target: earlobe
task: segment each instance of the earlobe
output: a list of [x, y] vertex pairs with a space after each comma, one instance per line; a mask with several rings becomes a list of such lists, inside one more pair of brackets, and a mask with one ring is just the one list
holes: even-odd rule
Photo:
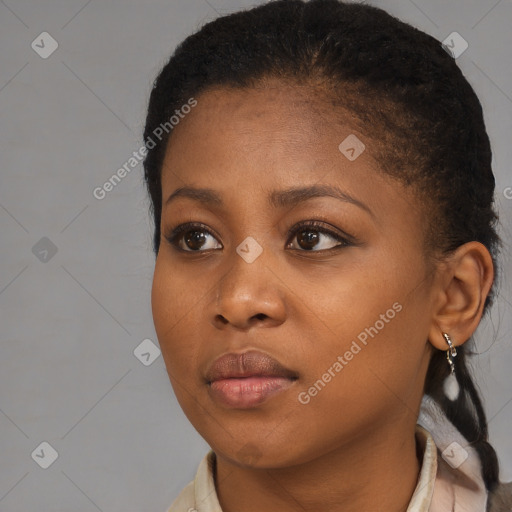
[[429, 340], [434, 347], [441, 350], [446, 350], [447, 346], [443, 333], [448, 333], [456, 346], [463, 344], [470, 338], [476, 329], [482, 316], [485, 302], [491, 288], [494, 277], [494, 268], [491, 255], [486, 247], [478, 242], [469, 242], [459, 247], [450, 257], [447, 265], [443, 268], [442, 287], [439, 291], [443, 298], [438, 308], [434, 313], [433, 322], [429, 336]]

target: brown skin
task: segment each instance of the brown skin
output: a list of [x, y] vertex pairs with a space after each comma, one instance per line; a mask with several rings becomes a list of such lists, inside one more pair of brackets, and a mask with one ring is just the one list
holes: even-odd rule
[[[423, 229], [427, 213], [412, 190], [379, 172], [368, 137], [351, 126], [350, 116], [343, 125], [335, 120], [331, 108], [307, 88], [278, 83], [270, 88], [208, 91], [198, 98], [198, 104], [174, 130], [163, 165], [162, 178], [163, 207], [161, 244], [155, 267], [152, 295], [153, 319], [167, 369], [178, 400], [190, 421], [217, 455], [216, 486], [223, 512], [358, 511], [374, 510], [405, 511], [416, 485], [420, 466], [416, 451], [414, 431], [431, 350], [447, 348], [442, 332], [448, 332], [457, 346], [466, 341], [477, 327], [493, 278], [492, 259], [483, 245], [472, 241], [441, 262], [426, 259]], [[264, 351], [300, 375], [290, 388], [255, 408], [244, 410], [226, 407], [212, 400], [204, 376], [208, 367], [219, 355], [253, 349]], [[365, 328], [372, 326], [396, 301], [403, 307], [306, 406], [298, 401], [298, 394], [319, 380]], [[331, 197], [316, 197], [288, 207], [270, 207], [266, 197], [271, 191], [320, 184], [336, 185], [372, 211]], [[298, 222], [320, 220], [328, 229], [350, 233], [355, 243], [326, 251], [340, 243], [318, 228], [300, 228], [320, 236], [313, 252], [297, 232], [288, 239], [287, 231]], [[191, 252], [178, 252], [164, 236], [177, 226], [189, 221], [205, 224], [214, 234], [205, 233], [205, 245], [186, 245], [183, 235], [178, 243]], [[225, 203], [221, 206], [181, 197], [165, 206], [168, 195], [185, 185], [215, 189]], [[353, 163], [340, 153], [337, 145], [353, 132], [366, 144], [366, 149]], [[264, 248], [262, 254], [250, 265], [236, 253], [236, 247], [250, 235]]]

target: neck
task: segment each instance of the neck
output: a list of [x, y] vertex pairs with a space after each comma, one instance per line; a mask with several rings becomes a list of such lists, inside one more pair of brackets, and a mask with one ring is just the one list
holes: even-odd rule
[[405, 512], [416, 486], [420, 468], [413, 425], [409, 424], [401, 430], [402, 435], [397, 436], [397, 423], [379, 428], [374, 432], [311, 461], [293, 467], [265, 469], [242, 468], [217, 455], [216, 470], [217, 493], [223, 512], [259, 512], [263, 510], [270, 512], [310, 512], [327, 509], [332, 512], [358, 512], [378, 509], [395, 512]]

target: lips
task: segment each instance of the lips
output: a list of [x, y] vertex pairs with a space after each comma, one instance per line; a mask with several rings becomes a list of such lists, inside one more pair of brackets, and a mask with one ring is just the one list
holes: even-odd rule
[[256, 351], [249, 351], [242, 353], [232, 353], [226, 354], [215, 360], [206, 373], [206, 381], [212, 398], [224, 405], [236, 408], [249, 408], [257, 406], [278, 393], [290, 387], [298, 377], [297, 373], [285, 367], [275, 359], [267, 354]]
[[298, 374], [280, 364], [277, 360], [264, 353], [256, 351], [249, 351], [242, 353], [228, 353], [216, 359], [207, 372], [206, 377], [208, 383], [223, 379], [252, 377], [256, 376], [261, 377], [278, 377], [296, 379]]

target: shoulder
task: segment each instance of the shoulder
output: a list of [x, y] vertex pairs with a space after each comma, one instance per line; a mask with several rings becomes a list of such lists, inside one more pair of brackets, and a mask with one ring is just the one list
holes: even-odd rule
[[194, 479], [186, 485], [175, 500], [171, 505], [167, 512], [222, 512], [217, 497], [214, 479], [214, 469], [216, 462], [215, 454], [211, 449], [203, 458], [200, 463]]
[[487, 512], [512, 512], [512, 482], [508, 483], [500, 483], [494, 490], [489, 493], [488, 505]]
[[188, 512], [193, 510], [195, 505], [194, 492], [194, 481], [191, 481], [184, 487], [178, 496], [171, 505], [167, 512]]

